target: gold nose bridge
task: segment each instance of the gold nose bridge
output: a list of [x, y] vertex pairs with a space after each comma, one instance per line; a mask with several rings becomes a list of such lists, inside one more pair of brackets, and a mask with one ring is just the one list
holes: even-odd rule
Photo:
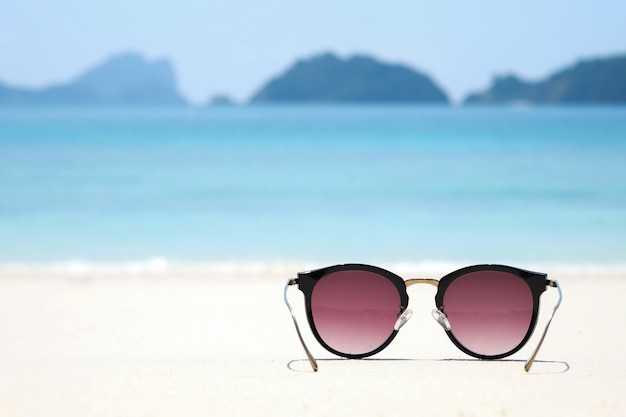
[[413, 278], [415, 279], [411, 279], [405, 280], [405, 283], [406, 287], [407, 287], [418, 284], [427, 284], [432, 285], [436, 287], [438, 287], [439, 283], [439, 281], [435, 279], [423, 278]]

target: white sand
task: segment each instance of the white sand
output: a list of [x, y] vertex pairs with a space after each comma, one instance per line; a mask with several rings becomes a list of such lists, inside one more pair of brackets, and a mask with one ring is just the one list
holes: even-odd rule
[[[564, 299], [531, 374], [523, 372], [523, 364], [541, 333], [536, 331], [531, 343], [509, 361], [476, 361], [457, 350], [430, 316], [435, 288], [427, 286], [411, 287], [409, 292], [414, 315], [388, 349], [369, 360], [340, 360], [323, 350], [312, 338], [306, 322], [301, 294], [294, 286], [289, 292], [309, 346], [319, 361], [320, 372], [312, 373], [297, 339], [283, 296], [283, 283], [290, 274], [280, 268], [237, 270], [225, 268], [162, 268], [152, 271], [34, 269], [6, 268], [0, 270], [0, 416], [12, 417], [97, 416], [411, 416], [626, 416], [626, 346], [625, 313], [626, 276], [622, 270], [575, 273], [575, 268], [557, 273], [544, 268], [563, 287]], [[539, 326], [543, 325], [558, 295], [552, 288], [544, 294]], [[421, 270], [412, 275], [426, 275]]]

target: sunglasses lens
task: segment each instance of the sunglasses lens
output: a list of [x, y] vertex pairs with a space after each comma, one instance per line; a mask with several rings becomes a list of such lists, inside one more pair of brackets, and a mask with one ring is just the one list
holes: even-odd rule
[[479, 271], [463, 275], [455, 279], [446, 290], [443, 298], [445, 311], [451, 328], [451, 332], [455, 339], [468, 350], [482, 356], [496, 356], [506, 354], [517, 348], [524, 340], [530, 328], [533, 314], [533, 296], [530, 288], [522, 278], [510, 273], [498, 271]]
[[364, 355], [370, 353], [385, 344], [394, 331], [394, 325], [400, 310], [400, 295], [394, 283], [385, 277], [375, 273], [361, 270], [350, 270], [331, 273], [321, 278], [314, 287], [311, 298], [311, 309], [314, 325], [321, 339], [331, 348], [338, 352], [351, 355]]

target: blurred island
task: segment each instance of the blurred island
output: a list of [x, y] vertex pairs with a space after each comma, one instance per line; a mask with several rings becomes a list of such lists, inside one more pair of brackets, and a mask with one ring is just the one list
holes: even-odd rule
[[264, 85], [251, 99], [251, 103], [274, 102], [409, 102], [448, 103], [448, 96], [429, 77], [404, 65], [383, 63], [367, 56], [354, 56], [343, 60], [330, 52], [307, 59], [299, 60], [284, 72]]
[[230, 97], [229, 95], [225, 94], [216, 94], [209, 99], [208, 104], [208, 105], [213, 106], [231, 106], [236, 104], [235, 100]]
[[187, 102], [177, 91], [175, 75], [170, 62], [164, 59], [149, 62], [143, 59], [139, 54], [127, 53], [114, 56], [101, 64], [87, 71], [76, 79], [65, 84], [51, 86], [40, 89], [31, 89], [10, 87], [0, 83], [0, 104], [21, 105], [183, 105]]
[[[353, 102], [448, 104], [449, 100], [445, 92], [428, 76], [405, 65], [384, 63], [369, 56], [358, 55], [343, 59], [330, 52], [297, 61], [281, 74], [262, 85], [248, 102], [253, 104], [268, 103]], [[184, 106], [189, 104], [179, 92], [172, 64], [166, 59], [148, 61], [134, 52], [114, 56], [67, 83], [37, 89], [21, 88], [0, 84], [0, 105], [149, 105]], [[584, 60], [558, 71], [542, 80], [534, 82], [524, 80], [515, 75], [496, 76], [488, 90], [469, 94], [462, 104], [619, 103], [626, 103], [626, 55], [613, 57]], [[209, 98], [208, 105], [225, 106], [236, 104], [227, 94], [221, 93]]]
[[536, 82], [525, 81], [514, 75], [507, 75], [495, 77], [490, 88], [486, 91], [470, 94], [465, 100], [465, 104], [488, 103], [603, 103], [626, 103], [626, 55], [617, 57], [580, 61], [574, 65], [558, 71], [543, 80]]

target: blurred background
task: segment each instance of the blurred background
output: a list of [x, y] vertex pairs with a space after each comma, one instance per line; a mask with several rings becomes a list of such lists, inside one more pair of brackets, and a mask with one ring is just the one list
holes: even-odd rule
[[66, 82], [115, 54], [131, 51], [140, 53], [149, 59], [168, 58], [174, 63], [181, 93], [193, 103], [203, 103], [213, 95], [226, 93], [238, 100], [246, 100], [266, 81], [291, 65], [296, 59], [327, 51], [343, 55], [370, 54], [382, 60], [403, 63], [426, 72], [442, 85], [453, 100], [459, 101], [473, 90], [486, 88], [493, 75], [511, 72], [532, 80], [543, 78], [551, 72], [580, 59], [624, 54], [624, 17], [626, 6], [619, 0], [547, 0], [510, 1], [505, 4], [494, 0], [433, 2], [392, 0], [384, 4], [373, 1], [344, 1], [340, 3], [324, 0], [314, 2], [271, 0], [263, 3], [247, 0], [178, 1], [95, 1], [88, 4], [74, 0], [46, 1], [25, 0], [20, 2], [5, 2], [0, 8], [0, 51], [2, 58], [1, 81], [16, 86], [39, 87]]
[[355, 262], [466, 262], [513, 263], [528, 267], [547, 264], [626, 265], [626, 52], [625, 3], [620, 1], [422, 2], [393, 0], [386, 2], [186, 1], [173, 2], [35, 2], [28, 0], [0, 5], [0, 264], [165, 262], [180, 263], [300, 262], [308, 264]]

